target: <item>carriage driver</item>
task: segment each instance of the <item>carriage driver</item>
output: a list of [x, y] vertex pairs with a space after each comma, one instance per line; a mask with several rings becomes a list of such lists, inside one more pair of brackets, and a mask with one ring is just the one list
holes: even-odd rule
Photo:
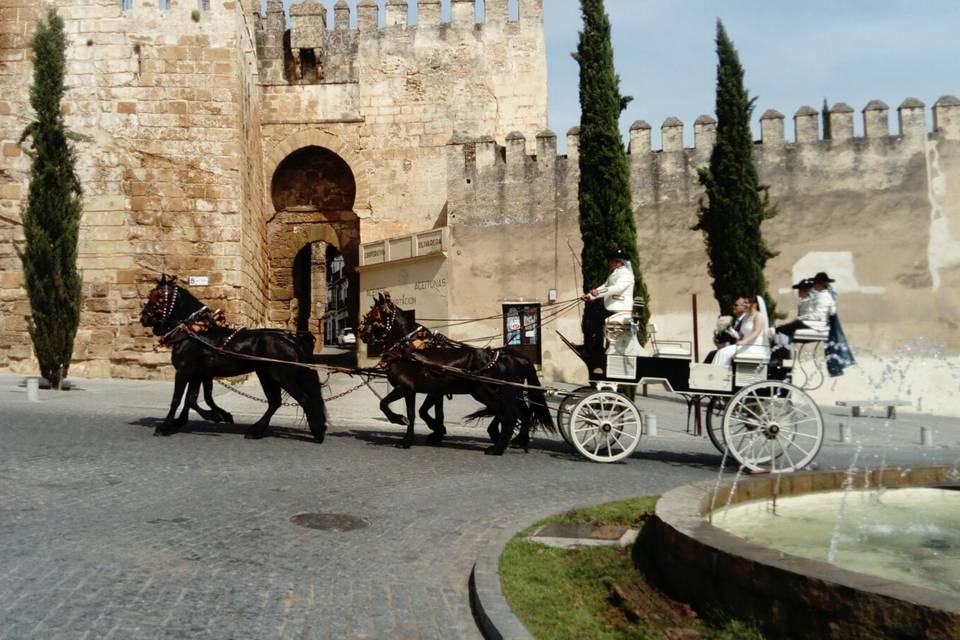
[[[608, 343], [606, 351], [608, 355], [645, 355], [636, 337], [636, 330], [631, 315], [633, 306], [635, 278], [628, 254], [621, 250], [617, 250], [609, 255], [609, 274], [605, 283], [583, 295], [580, 299], [587, 301], [602, 299], [607, 316], [605, 323], [605, 331]], [[587, 344], [591, 343], [588, 337]]]

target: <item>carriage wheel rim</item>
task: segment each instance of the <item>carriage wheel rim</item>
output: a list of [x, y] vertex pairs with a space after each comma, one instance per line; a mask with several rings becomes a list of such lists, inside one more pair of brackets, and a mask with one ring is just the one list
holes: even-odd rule
[[583, 386], [575, 389], [567, 396], [562, 399], [558, 407], [557, 412], [558, 431], [564, 441], [569, 445], [573, 446], [572, 440], [569, 433], [569, 428], [570, 418], [572, 411], [582, 398], [594, 391], [593, 386]]
[[613, 462], [630, 456], [638, 444], [642, 433], [642, 423], [639, 413], [634, 404], [621, 394], [608, 391], [598, 391], [579, 400], [571, 412], [569, 424], [569, 432], [571, 443], [584, 457], [597, 462]]
[[724, 453], [726, 449], [722, 427], [723, 417], [725, 410], [725, 398], [718, 396], [712, 396], [706, 407], [706, 427], [707, 435], [712, 444], [720, 453]]
[[730, 454], [741, 465], [753, 471], [782, 472], [796, 471], [808, 465], [818, 454], [823, 442], [824, 430], [822, 415], [814, 400], [802, 389], [784, 382], [766, 381], [745, 387], [732, 397], [723, 416], [723, 435]]

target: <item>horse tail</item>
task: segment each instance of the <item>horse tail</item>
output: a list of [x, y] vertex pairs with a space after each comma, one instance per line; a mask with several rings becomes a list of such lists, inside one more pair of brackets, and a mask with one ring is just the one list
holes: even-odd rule
[[547, 433], [556, 433], [557, 431], [553, 418], [547, 405], [546, 395], [542, 388], [535, 368], [533, 364], [529, 359], [525, 359], [525, 383], [530, 387], [536, 387], [536, 389], [527, 389], [527, 397], [532, 410], [532, 414], [530, 426], [531, 430], [535, 430], [538, 426], [542, 426]]
[[497, 413], [486, 407], [484, 407], [468, 415], [464, 416], [463, 421], [466, 422], [474, 422], [489, 418], [497, 417]]

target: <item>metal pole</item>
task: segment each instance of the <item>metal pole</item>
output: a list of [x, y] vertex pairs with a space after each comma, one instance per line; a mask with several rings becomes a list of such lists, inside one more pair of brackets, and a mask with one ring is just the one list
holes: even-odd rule
[[[693, 331], [693, 363], [699, 363], [699, 345], [698, 322], [698, 301], [697, 294], [693, 292], [692, 297]], [[699, 437], [703, 436], [703, 431], [701, 411], [701, 400], [700, 396], [696, 396], [694, 400], [694, 406], [695, 416], [694, 420], [695, 428], [695, 435]]]
[[699, 360], [698, 318], [698, 302], [697, 295], [695, 292], [692, 296], [693, 327], [693, 362], [698, 364]]

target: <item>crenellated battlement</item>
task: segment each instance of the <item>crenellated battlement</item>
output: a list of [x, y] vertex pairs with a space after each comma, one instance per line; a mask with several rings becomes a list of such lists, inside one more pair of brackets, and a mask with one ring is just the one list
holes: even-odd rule
[[[785, 115], [774, 109], [768, 109], [759, 118], [761, 134], [760, 145], [774, 148], [786, 145], [813, 144], [835, 145], [850, 140], [856, 141], [891, 138], [910, 139], [921, 139], [928, 133], [926, 105], [915, 98], [907, 98], [897, 108], [897, 130], [893, 133], [890, 128], [889, 108], [882, 100], [871, 100], [861, 111], [862, 135], [854, 135], [855, 109], [844, 102], [835, 103], [828, 111], [830, 138], [825, 140], [821, 135], [822, 127], [821, 113], [812, 107], [803, 105], [793, 114], [794, 136], [792, 142], [786, 139]], [[661, 125], [661, 149], [652, 149], [652, 126], [641, 120], [634, 122], [629, 131], [629, 153], [633, 156], [651, 153], [674, 153], [683, 152], [709, 156], [716, 139], [716, 120], [708, 115], [701, 115], [694, 121], [694, 146], [688, 149], [683, 146], [684, 124], [679, 118], [669, 117]], [[933, 134], [951, 139], [960, 139], [960, 100], [953, 96], [943, 96], [932, 107]], [[578, 139], [578, 132], [568, 134], [568, 147], [574, 155]]]
[[[199, 23], [211, 18], [222, 18], [227, 15], [235, 15], [238, 2], [231, 0], [117, 0], [116, 11], [120, 17], [129, 20], [137, 20], [145, 18], [160, 17], [177, 24], [190, 22]], [[252, 6], [254, 3], [249, 0], [242, 0], [239, 4]], [[81, 17], [90, 18], [89, 12]], [[107, 7], [100, 7], [101, 12]], [[108, 9], [113, 12], [114, 8]]]
[[557, 136], [553, 131], [547, 129], [538, 133], [532, 142], [522, 133], [517, 131], [506, 134], [505, 145], [499, 145], [494, 137], [488, 135], [472, 138], [455, 134], [448, 144], [450, 151], [450, 168], [466, 177], [483, 174], [486, 179], [510, 178], [520, 175], [531, 178], [554, 173], [558, 165], [566, 165], [570, 160], [570, 155], [557, 155]]
[[[932, 106], [933, 132], [928, 131], [925, 104], [914, 98], [905, 99], [897, 108], [897, 132], [890, 132], [888, 106], [881, 101], [872, 99], [861, 111], [864, 135], [854, 135], [855, 109], [841, 102], [828, 109], [831, 136], [823, 140], [819, 111], [804, 105], [794, 114], [794, 141], [785, 139], [785, 115], [770, 108], [760, 116], [761, 139], [755, 147], [755, 159], [763, 181], [779, 185], [779, 196], [789, 192], [817, 193], [850, 184], [880, 189], [892, 188], [913, 165], [923, 161], [924, 140], [960, 141], [960, 100], [953, 96], [943, 96]], [[460, 224], [490, 224], [490, 211], [507, 211], [511, 222], [538, 221], [544, 214], [545, 193], [553, 193], [557, 203], [575, 195], [579, 167], [579, 127], [567, 130], [567, 155], [557, 155], [556, 135], [547, 129], [531, 140], [518, 132], [508, 134], [502, 147], [490, 136], [472, 139], [456, 135], [448, 145], [448, 187], [452, 203], [459, 203]], [[694, 207], [702, 195], [696, 169], [707, 165], [716, 139], [717, 121], [706, 114], [694, 120], [694, 148], [683, 147], [683, 122], [672, 116], [661, 124], [662, 148], [651, 149], [652, 127], [645, 121], [635, 121], [629, 131], [629, 162], [634, 203], [641, 207], [665, 204]], [[821, 179], [825, 171], [831, 180]]]
[[[263, 82], [274, 84], [303, 84], [356, 81], [357, 68], [365, 61], [358, 59], [362, 42], [375, 42], [377, 55], [395, 45], [438, 43], [457, 35], [474, 39], [478, 51], [497, 41], [535, 37], [542, 40], [543, 16], [543, 0], [519, 0], [519, 14], [515, 18], [510, 16], [508, 0], [486, 0], [483, 20], [477, 20], [477, 0], [387, 0], [382, 12], [377, 0], [357, 0], [353, 7], [345, 0], [336, 0], [330, 12], [327, 1], [305, 0], [289, 7], [289, 26], [285, 20], [282, 0], [268, 0], [265, 13], [253, 10]], [[417, 11], [416, 23], [409, 20], [414, 3]], [[450, 20], [443, 20], [445, 2], [449, 7]]]
[[[474, 29], [508, 24], [543, 23], [543, 0], [519, 0], [519, 14], [515, 17], [509, 14], [509, 0], [485, 0], [483, 18], [478, 20], [478, 0], [386, 0], [383, 12], [376, 0], [356, 0], [353, 8], [347, 0], [336, 0], [332, 5], [333, 21], [329, 23], [329, 28], [339, 30], [369, 31], [393, 27], [424, 28], [444, 27]], [[299, 18], [320, 13], [327, 15], [329, 0], [303, 0], [290, 6], [290, 28], [295, 29], [304, 24]], [[282, 11], [282, 2], [268, 0], [267, 13], [275, 12], [278, 5]], [[449, 7], [450, 20], [442, 20], [444, 5]], [[417, 18], [416, 22], [410, 21], [411, 10], [416, 7]], [[356, 25], [351, 27], [352, 15], [356, 15]], [[155, 3], [159, 0], [142, 0]]]

